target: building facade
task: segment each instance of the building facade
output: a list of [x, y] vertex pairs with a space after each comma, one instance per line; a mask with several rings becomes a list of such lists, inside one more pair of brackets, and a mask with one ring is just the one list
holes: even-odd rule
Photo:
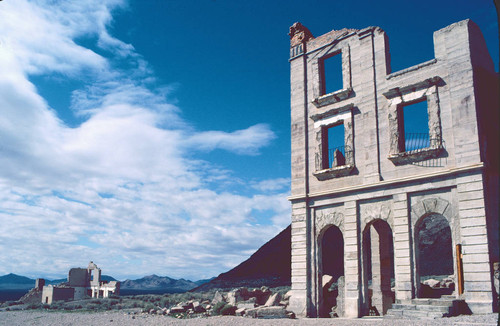
[[[383, 315], [396, 304], [407, 303], [420, 298], [455, 298], [473, 313], [493, 312], [498, 305], [498, 291], [495, 287], [494, 272], [499, 260], [498, 231], [498, 114], [499, 110], [498, 77], [479, 28], [469, 19], [446, 27], [434, 33], [434, 59], [391, 74], [388, 37], [380, 27], [369, 27], [361, 30], [345, 29], [314, 37], [307, 28], [296, 22], [290, 29], [292, 180], [290, 201], [292, 205], [292, 294], [289, 309], [302, 316], [333, 316], [359, 317], [373, 313]], [[425, 281], [434, 278], [447, 286], [429, 286]]]

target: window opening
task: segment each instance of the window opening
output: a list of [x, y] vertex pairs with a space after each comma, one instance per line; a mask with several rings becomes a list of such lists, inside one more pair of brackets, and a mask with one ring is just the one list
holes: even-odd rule
[[327, 165], [322, 168], [330, 168], [345, 165], [345, 156], [344, 123], [340, 124], [328, 127], [323, 130], [324, 134], [323, 136], [324, 142], [324, 146], [323, 153], [324, 157], [328, 157]]
[[399, 139], [399, 148], [400, 152], [408, 152], [430, 147], [429, 129], [428, 124], [429, 119], [426, 99], [421, 100], [421, 101], [407, 105], [402, 106], [399, 110], [400, 119], [398, 119], [399, 125], [400, 123], [399, 129], [401, 137]]
[[332, 56], [326, 58], [321, 61], [322, 69], [322, 95], [328, 94], [339, 90], [343, 89], [342, 59], [342, 54], [340, 52]]

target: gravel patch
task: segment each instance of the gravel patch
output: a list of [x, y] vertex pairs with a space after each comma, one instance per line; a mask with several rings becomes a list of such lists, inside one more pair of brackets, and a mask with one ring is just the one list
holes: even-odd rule
[[206, 318], [183, 319], [179, 320], [171, 317], [142, 314], [136, 315], [122, 311], [95, 312], [57, 312], [34, 310], [27, 311], [0, 311], [0, 325], [18, 326], [33, 325], [54, 325], [63, 326], [94, 325], [139, 326], [146, 325], [150, 326], [163, 325], [216, 326], [229, 326], [236, 325], [240, 326], [255, 325], [274, 325], [278, 326], [299, 325], [311, 326], [320, 325], [401, 325], [409, 326], [432, 325], [455, 325], [459, 326], [472, 325], [496, 326], [498, 322], [498, 314], [494, 314], [467, 316], [462, 316], [430, 320], [398, 319], [386, 319], [379, 317], [355, 319], [345, 319], [341, 318], [329, 319], [315, 319], [311, 318], [291, 319], [254, 319], [245, 317], [225, 316], [217, 316]]

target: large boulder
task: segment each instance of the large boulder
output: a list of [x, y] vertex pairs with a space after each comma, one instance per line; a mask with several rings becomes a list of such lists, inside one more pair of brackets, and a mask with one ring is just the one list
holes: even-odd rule
[[243, 308], [247, 309], [251, 309], [255, 307], [256, 305], [256, 299], [257, 298], [253, 297], [247, 300], [238, 302], [237, 305], [238, 309]]
[[255, 318], [288, 318], [287, 312], [283, 306], [273, 306], [271, 307], [260, 307], [252, 309], [247, 309], [245, 313], [246, 316], [249, 316]]
[[234, 289], [227, 294], [227, 302], [232, 305], [236, 306], [238, 302], [247, 300], [249, 297], [249, 292], [247, 288], [243, 287], [235, 289]]
[[273, 293], [265, 286], [263, 286], [259, 289], [253, 289], [253, 290], [249, 292], [249, 297], [255, 297], [256, 299], [256, 303], [259, 305], [264, 305], [267, 301], [271, 295]]
[[272, 306], [279, 306], [281, 300], [281, 296], [280, 293], [276, 293], [272, 295], [271, 295], [264, 305], [265, 306], [269, 307]]
[[220, 302], [225, 302], [225, 300], [222, 294], [218, 291], [216, 291], [216, 292], [212, 301], [212, 303], [211, 301], [212, 306]]

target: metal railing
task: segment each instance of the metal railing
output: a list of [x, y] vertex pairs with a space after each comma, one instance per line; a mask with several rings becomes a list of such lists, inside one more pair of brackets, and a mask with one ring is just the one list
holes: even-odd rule
[[405, 152], [409, 152], [430, 147], [430, 141], [429, 134], [427, 133], [405, 133], [404, 144], [404, 150]]
[[330, 168], [345, 165], [347, 160], [347, 162], [349, 162], [352, 155], [352, 151], [349, 146], [338, 146], [340, 147], [329, 148], [328, 151], [328, 158], [329, 162], [328, 167]]

